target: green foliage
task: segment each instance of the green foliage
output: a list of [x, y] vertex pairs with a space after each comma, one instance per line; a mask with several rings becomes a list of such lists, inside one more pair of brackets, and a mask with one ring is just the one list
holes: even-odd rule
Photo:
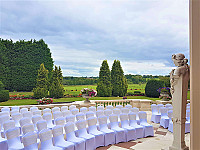
[[115, 96], [126, 96], [124, 95], [128, 92], [127, 91], [128, 86], [127, 81], [124, 75], [124, 73], [119, 60], [115, 60], [112, 67], [111, 74], [112, 91], [112, 95]]
[[56, 65], [54, 71], [53, 69], [52, 81], [49, 91], [49, 93], [50, 97], [59, 98], [63, 97], [64, 93], [64, 89], [62, 83], [62, 72], [60, 66], [58, 70], [57, 66]]
[[97, 92], [98, 96], [103, 97], [110, 97], [112, 94], [111, 76], [111, 73], [108, 65], [107, 60], [104, 60], [102, 63], [101, 67], [100, 68], [99, 74], [99, 78], [97, 86]]
[[38, 74], [36, 88], [33, 89], [35, 99], [36, 98], [40, 98], [47, 97], [48, 95], [48, 87], [49, 83], [48, 82], [48, 71], [49, 70], [45, 69], [44, 64], [41, 64], [40, 67], [39, 71], [38, 69]]
[[140, 94], [142, 92], [140, 91], [134, 91], [134, 94]]
[[170, 77], [168, 76], [160, 76], [159, 79], [164, 82], [165, 86], [166, 87], [170, 87], [171, 86], [170, 83]]
[[0, 39], [0, 79], [4, 84], [6, 89], [10, 90], [11, 91], [31, 91], [36, 85], [37, 72], [40, 66], [40, 64], [44, 63], [45, 67], [51, 72], [53, 68], [53, 59], [52, 61], [50, 50], [43, 40], [38, 40], [40, 41], [33, 40], [27, 41], [21, 40], [14, 43], [12, 40], [6, 40]]
[[159, 93], [157, 90], [158, 89], [164, 87], [164, 82], [159, 80], [157, 80], [151, 79], [153, 80], [149, 80], [146, 85], [145, 89], [145, 93], [147, 97], [153, 97], [158, 98], [160, 94]]
[[9, 100], [9, 90], [0, 90], [0, 102], [3, 102]]
[[4, 90], [4, 85], [0, 80], [0, 90]]

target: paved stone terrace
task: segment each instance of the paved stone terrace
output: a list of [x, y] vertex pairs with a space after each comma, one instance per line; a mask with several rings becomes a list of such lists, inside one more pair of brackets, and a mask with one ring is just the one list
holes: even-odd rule
[[[148, 115], [147, 116], [148, 123], [152, 124], [154, 128], [154, 137], [150, 137], [139, 139], [135, 140], [137, 141], [132, 141], [123, 143], [113, 144], [115, 145], [110, 145], [106, 147], [100, 147], [96, 149], [98, 150], [159, 150], [163, 149], [164, 150], [168, 150], [168, 148], [171, 144], [172, 145], [173, 138], [173, 134], [166, 129], [162, 128], [159, 124], [151, 123], [150, 121], [151, 113], [150, 111], [146, 111]], [[186, 141], [186, 145], [189, 146], [190, 144], [190, 133], [186, 134], [185, 133]]]

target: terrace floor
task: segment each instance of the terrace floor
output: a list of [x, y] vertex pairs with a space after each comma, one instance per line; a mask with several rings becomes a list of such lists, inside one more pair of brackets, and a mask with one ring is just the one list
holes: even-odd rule
[[[158, 125], [160, 124], [151, 123], [150, 121], [151, 113], [150, 111], [146, 111], [147, 113], [147, 119], [149, 123], [153, 125], [154, 129], [154, 137], [150, 137], [139, 139], [135, 140], [137, 141], [132, 141], [124, 143], [120, 143], [112, 145], [110, 145], [106, 147], [100, 147], [96, 149], [98, 150], [159, 150], [163, 149], [164, 150], [168, 150], [168, 148], [171, 144], [172, 145], [173, 138], [173, 134], [166, 129], [163, 128]], [[190, 133], [186, 134], [185, 133], [185, 137], [186, 145], [189, 146], [190, 144]]]

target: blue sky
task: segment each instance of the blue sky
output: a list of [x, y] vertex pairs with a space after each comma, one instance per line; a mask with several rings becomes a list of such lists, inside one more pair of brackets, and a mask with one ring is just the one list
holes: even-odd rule
[[4, 39], [12, 39], [15, 41], [21, 39], [29, 40], [32, 39], [44, 39], [51, 51], [55, 64], [61, 66], [64, 76], [98, 76], [100, 67], [103, 60], [107, 59], [110, 67], [115, 59], [120, 60], [125, 74], [137, 74], [168, 75], [174, 65], [171, 60], [171, 55], [175, 53], [184, 53], [188, 59], [189, 55], [189, 0], [100, 0], [40, 0], [28, 1], [10, 0], [0, 0], [0, 37]]

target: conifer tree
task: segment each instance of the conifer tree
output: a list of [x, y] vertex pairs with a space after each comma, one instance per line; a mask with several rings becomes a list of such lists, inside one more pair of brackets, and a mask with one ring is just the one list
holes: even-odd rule
[[126, 79], [124, 75], [124, 73], [119, 60], [115, 60], [112, 67], [111, 74], [112, 91], [112, 95], [115, 96], [125, 96], [125, 95], [127, 92], [128, 85]]
[[38, 71], [38, 75], [37, 79], [36, 88], [33, 89], [34, 97], [36, 98], [40, 98], [47, 97], [48, 95], [48, 71], [49, 70], [45, 69], [43, 62], [40, 66], [40, 69]]
[[110, 97], [112, 94], [111, 76], [110, 70], [108, 65], [107, 60], [104, 60], [102, 63], [101, 68], [100, 66], [99, 76], [99, 80], [97, 84], [97, 92], [98, 96], [103, 97]]
[[62, 75], [61, 68], [58, 69], [56, 65], [55, 68], [55, 70], [54, 68], [52, 75], [53, 73], [52, 77], [52, 81], [49, 92], [50, 96], [51, 97], [58, 98], [63, 97], [64, 93], [64, 90], [63, 85], [60, 79], [63, 77], [61, 77]]

